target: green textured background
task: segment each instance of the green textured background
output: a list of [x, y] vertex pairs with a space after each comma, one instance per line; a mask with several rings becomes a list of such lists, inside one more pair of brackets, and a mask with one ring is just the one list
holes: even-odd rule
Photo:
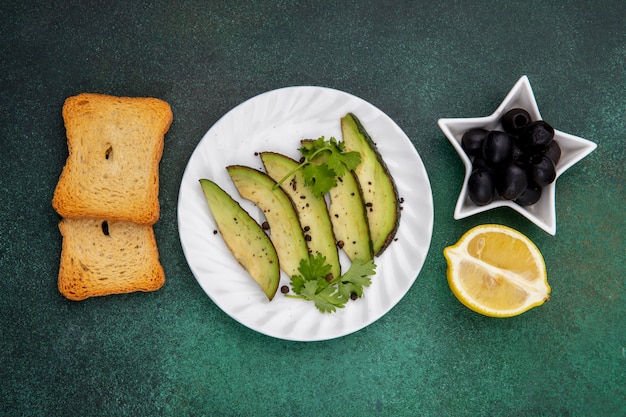
[[[606, 1], [443, 1], [247, 2], [4, 1], [0, 7], [0, 193], [0, 416], [252, 416], [626, 416], [625, 182], [626, 82], [626, 4], [622, 0]], [[188, 268], [179, 242], [176, 218], [178, 188], [187, 160], [206, 131], [236, 104], [268, 90], [293, 85], [323, 85], [355, 94], [383, 110], [406, 132], [426, 165], [433, 191], [435, 222], [431, 248], [423, 269], [409, 292], [386, 316], [363, 330], [339, 339], [313, 343], [288, 342], [260, 335], [229, 318], [204, 294]], [[171, 104], [175, 119], [168, 134], [161, 164], [161, 220], [154, 226], [168, 283], [158, 292], [105, 297], [76, 303], [65, 300], [56, 289], [61, 240], [50, 199], [68, 153], [60, 110], [66, 97], [85, 91], [162, 98]], [[455, 222], [453, 212], [464, 171], [460, 160], [436, 124], [438, 118], [491, 115], [518, 78], [528, 74], [542, 115], [558, 129], [597, 142], [598, 148], [557, 180], [557, 236], [550, 236], [510, 209], [499, 209]], [[501, 222], [525, 232], [544, 253], [553, 294], [551, 302], [518, 317], [504, 320], [481, 317], [462, 306], [449, 291], [442, 251], [475, 224]]]

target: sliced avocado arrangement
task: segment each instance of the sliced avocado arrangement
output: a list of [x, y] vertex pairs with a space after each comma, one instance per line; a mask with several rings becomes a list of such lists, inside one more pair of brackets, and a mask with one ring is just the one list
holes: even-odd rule
[[[241, 165], [231, 165], [226, 168], [241, 197], [252, 202], [261, 209], [266, 221], [261, 227], [235, 200], [216, 184], [206, 179], [199, 180], [210, 209], [222, 237], [238, 262], [245, 268], [271, 301], [278, 288], [281, 270], [297, 281], [303, 268], [317, 256], [321, 256], [331, 273], [325, 277], [328, 282], [342, 278], [340, 255], [342, 251], [350, 262], [359, 264], [371, 262], [391, 244], [399, 227], [400, 209], [397, 188], [383, 159], [374, 142], [356, 116], [350, 113], [340, 120], [343, 141], [339, 144], [334, 138], [326, 142], [321, 138], [316, 141], [302, 140], [300, 149], [304, 156], [299, 162], [285, 155], [274, 152], [263, 152], [259, 154], [266, 172]], [[329, 186], [318, 193], [315, 182], [323, 181]], [[321, 172], [320, 177], [311, 177], [310, 171]], [[289, 292], [288, 287], [284, 286], [280, 291]]]
[[[354, 171], [349, 171], [337, 179], [337, 185], [329, 191], [329, 213], [338, 247], [342, 249], [351, 261], [358, 259], [365, 261], [373, 259], [373, 249], [366, 209], [360, 184]], [[312, 145], [312, 140], [301, 140], [301, 146], [307, 147]]]
[[279, 262], [277, 253], [273, 244], [261, 227], [232, 197], [216, 184], [208, 179], [201, 179], [200, 183], [211, 213], [222, 237], [235, 258], [259, 285], [269, 300], [273, 299], [278, 287], [280, 276]]
[[393, 179], [385, 163], [374, 142], [356, 116], [350, 113], [341, 119], [341, 125], [343, 140], [348, 151], [358, 151], [361, 155], [361, 162], [355, 171], [362, 189], [368, 217], [374, 252], [375, 256], [380, 256], [393, 240], [399, 226], [400, 214], [400, 207], [398, 193]]
[[308, 257], [308, 248], [304, 233], [300, 223], [299, 218], [291, 199], [280, 187], [274, 188], [276, 182], [265, 173], [249, 167], [238, 165], [226, 167], [229, 174], [242, 198], [249, 200], [258, 206], [263, 212], [268, 224], [270, 233], [270, 239], [276, 248], [281, 268], [290, 277], [298, 272], [300, 260]]
[[[311, 254], [321, 253], [326, 258], [326, 262], [331, 266], [331, 272], [335, 278], [341, 275], [341, 266], [335, 237], [326, 202], [323, 196], [316, 195], [306, 186], [301, 171], [296, 171], [281, 184], [281, 188], [290, 196], [294, 204], [304, 231], [306, 240]], [[286, 176], [298, 166], [298, 162], [282, 154], [271, 152], [262, 152], [260, 156], [268, 175], [277, 181]]]

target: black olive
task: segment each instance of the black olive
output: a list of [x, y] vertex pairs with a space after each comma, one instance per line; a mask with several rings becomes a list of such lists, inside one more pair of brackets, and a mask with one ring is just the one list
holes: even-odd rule
[[508, 200], [516, 200], [524, 191], [527, 188], [528, 182], [526, 171], [515, 163], [509, 163], [506, 167], [499, 171], [498, 177], [496, 179], [496, 189], [502, 198]]
[[521, 165], [524, 166], [528, 164], [530, 158], [528, 154], [523, 150], [514, 142], [512, 148], [511, 156], [511, 160], [517, 164], [517, 165]]
[[488, 165], [495, 167], [502, 166], [510, 161], [513, 147], [513, 139], [506, 132], [498, 131], [490, 131], [484, 141], [483, 146], [483, 156]]
[[478, 128], [474, 128], [465, 132], [462, 137], [461, 144], [464, 151], [470, 156], [482, 155], [482, 148], [483, 142], [488, 133], [487, 129]]
[[555, 166], [556, 166], [560, 159], [561, 155], [561, 151], [560, 147], [556, 141], [552, 140], [547, 147], [543, 150], [543, 154], [549, 158], [550, 159], [551, 159]]
[[528, 206], [536, 203], [540, 198], [542, 193], [542, 189], [543, 188], [532, 182], [530, 182], [527, 187], [521, 195], [516, 199], [515, 198], [515, 202], [521, 206]]
[[482, 156], [475, 156], [472, 162], [472, 170], [481, 169], [488, 171], [491, 175], [493, 172], [493, 168], [489, 166]]
[[554, 181], [556, 177], [556, 172], [554, 164], [551, 159], [544, 155], [536, 155], [531, 158], [531, 164], [529, 168], [529, 173], [536, 184], [542, 187], [548, 185]]
[[495, 187], [493, 179], [491, 175], [486, 169], [478, 168], [471, 173], [468, 182], [468, 194], [470, 198], [475, 204], [480, 206], [488, 204], [493, 200]]
[[554, 138], [554, 128], [546, 122], [540, 119], [539, 121], [531, 122], [519, 136], [518, 143], [521, 148], [525, 150], [540, 150], [546, 148]]
[[520, 108], [514, 108], [505, 113], [501, 118], [501, 122], [504, 130], [508, 133], [516, 136], [520, 134], [528, 125], [531, 121], [531, 117], [529, 113], [525, 110]]

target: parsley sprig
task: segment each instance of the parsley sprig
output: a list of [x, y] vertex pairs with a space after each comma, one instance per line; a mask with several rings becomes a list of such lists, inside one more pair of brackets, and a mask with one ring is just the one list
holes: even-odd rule
[[372, 260], [366, 261], [355, 259], [346, 273], [338, 277], [330, 277], [331, 266], [326, 263], [326, 257], [319, 253], [315, 255], [310, 255], [308, 259], [301, 260], [299, 268], [300, 275], [292, 275], [291, 280], [292, 291], [297, 295], [285, 294], [287, 297], [304, 299], [314, 302], [316, 308], [323, 313], [330, 313], [335, 312], [337, 308], [344, 308], [346, 304], [354, 295], [359, 299], [363, 294], [363, 289], [371, 284], [370, 276], [374, 275], [376, 266]]
[[332, 136], [328, 141], [323, 136], [313, 141], [308, 141], [306, 145], [299, 148], [302, 157], [301, 163], [276, 183], [275, 188], [279, 186], [296, 172], [301, 169], [305, 181], [305, 185], [312, 187], [313, 192], [319, 195], [324, 195], [337, 185], [337, 177], [341, 177], [345, 172], [353, 170], [357, 167], [361, 160], [360, 154], [354, 151], [346, 152], [344, 142], [338, 141]]

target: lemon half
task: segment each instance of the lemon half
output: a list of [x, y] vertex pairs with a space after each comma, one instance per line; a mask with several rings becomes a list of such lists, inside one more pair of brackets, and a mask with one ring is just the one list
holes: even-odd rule
[[445, 248], [443, 252], [448, 264], [447, 277], [450, 288], [459, 301], [471, 310], [487, 316], [496, 317], [513, 317], [542, 304], [549, 299], [551, 290], [548, 284], [545, 263], [540, 251], [530, 239], [515, 229], [498, 224], [485, 224], [473, 228], [463, 235], [456, 244]]

